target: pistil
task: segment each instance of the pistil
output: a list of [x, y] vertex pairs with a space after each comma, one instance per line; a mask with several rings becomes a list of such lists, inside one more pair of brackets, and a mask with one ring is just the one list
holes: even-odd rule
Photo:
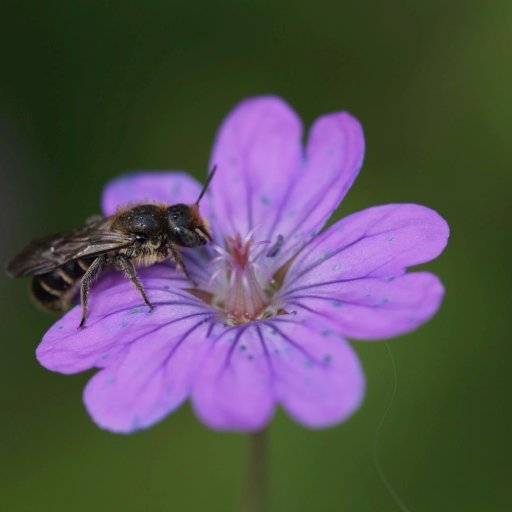
[[[229, 282], [225, 304], [228, 317], [233, 324], [245, 323], [257, 319], [263, 312], [270, 302], [263, 288], [261, 280], [256, 273], [255, 261], [251, 257], [254, 247], [252, 237], [246, 237], [243, 241], [239, 233], [234, 237], [226, 237], [227, 251], [230, 257], [227, 261]], [[253, 255], [256, 260], [259, 255]]]

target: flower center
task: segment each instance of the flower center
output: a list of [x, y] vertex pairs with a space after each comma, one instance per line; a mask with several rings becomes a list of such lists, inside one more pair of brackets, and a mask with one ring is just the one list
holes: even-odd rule
[[219, 266], [213, 274], [210, 281], [212, 294], [212, 304], [223, 310], [226, 314], [226, 324], [231, 325], [236, 325], [279, 314], [279, 309], [273, 305], [273, 277], [267, 274], [260, 258], [268, 251], [267, 242], [254, 243], [251, 232], [243, 239], [240, 234], [226, 237], [226, 249], [216, 246], [215, 250], [221, 255], [213, 261]]

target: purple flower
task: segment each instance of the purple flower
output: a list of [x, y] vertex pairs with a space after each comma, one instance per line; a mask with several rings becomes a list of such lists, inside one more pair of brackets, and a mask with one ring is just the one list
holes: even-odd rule
[[[38, 361], [48, 369], [68, 374], [99, 368], [84, 390], [84, 402], [95, 423], [114, 432], [130, 432], [153, 425], [189, 398], [199, 418], [213, 429], [247, 431], [259, 430], [269, 422], [278, 404], [298, 422], [312, 428], [334, 425], [346, 419], [360, 406], [366, 385], [361, 365], [346, 338], [369, 340], [384, 339], [411, 331], [429, 319], [437, 311], [443, 296], [443, 286], [436, 276], [427, 272], [406, 273], [406, 268], [436, 258], [446, 245], [449, 232], [447, 224], [436, 212], [416, 204], [393, 204], [375, 207], [353, 214], [319, 233], [350, 187], [362, 164], [365, 143], [359, 122], [345, 112], [321, 116], [311, 128], [305, 150], [302, 145], [303, 128], [298, 117], [283, 100], [273, 97], [260, 97], [243, 101], [225, 120], [216, 139], [211, 160], [219, 170], [200, 208], [211, 225], [215, 244], [208, 248], [184, 250], [185, 261], [200, 291], [191, 291], [191, 284], [169, 263], [138, 270], [154, 309], [150, 312], [129, 280], [118, 273], [107, 274], [92, 290], [87, 328], [79, 331], [80, 306], [73, 308], [49, 329], [37, 350]], [[184, 172], [141, 172], [124, 176], [108, 184], [103, 195], [104, 214], [113, 214], [118, 205], [136, 201], [194, 202], [201, 185]]]

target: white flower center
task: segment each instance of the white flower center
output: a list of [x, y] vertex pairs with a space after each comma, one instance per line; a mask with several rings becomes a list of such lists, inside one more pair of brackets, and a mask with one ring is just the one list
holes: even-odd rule
[[240, 234], [226, 237], [226, 250], [216, 245], [215, 250], [221, 255], [213, 261], [218, 267], [211, 277], [212, 304], [226, 313], [226, 324], [231, 325], [241, 324], [281, 313], [274, 296], [275, 290], [275, 281], [266, 271], [260, 259], [268, 252], [267, 242], [254, 243], [251, 232], [243, 240]]

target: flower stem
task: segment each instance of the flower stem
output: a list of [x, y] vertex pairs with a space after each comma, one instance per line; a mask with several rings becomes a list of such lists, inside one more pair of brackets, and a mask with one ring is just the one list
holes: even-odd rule
[[267, 493], [267, 432], [265, 428], [264, 430], [251, 434], [249, 439], [250, 445], [249, 462], [243, 506], [242, 510], [245, 512], [264, 512], [266, 507]]

